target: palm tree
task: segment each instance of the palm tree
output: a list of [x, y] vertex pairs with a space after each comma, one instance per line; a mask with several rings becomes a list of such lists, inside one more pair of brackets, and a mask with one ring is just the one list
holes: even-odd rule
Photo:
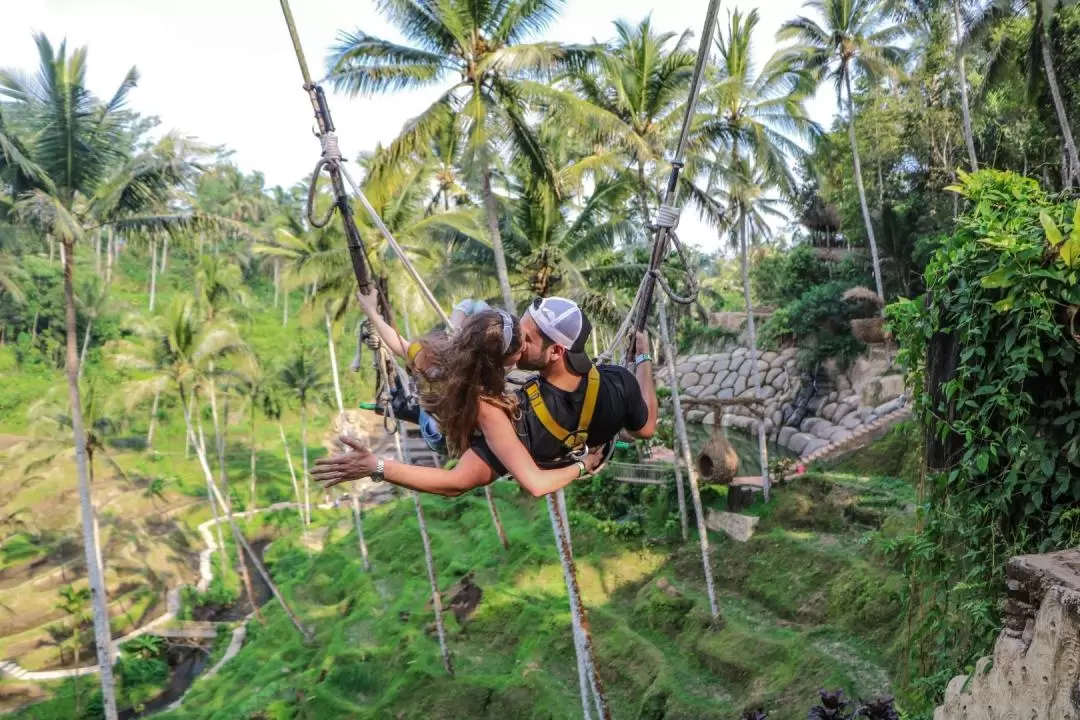
[[964, 24], [962, 18], [962, 8], [963, 0], [951, 0], [955, 23], [956, 45], [956, 53], [958, 80], [961, 92], [961, 104], [964, 136], [971, 172], [978, 171], [978, 160], [974, 142], [971, 117], [968, 82], [966, 68], [964, 33]]
[[[201, 318], [194, 301], [190, 296], [177, 295], [162, 315], [149, 320], [137, 317], [131, 320], [130, 329], [140, 341], [120, 340], [111, 347], [113, 361], [118, 367], [145, 372], [150, 377], [129, 383], [124, 389], [124, 396], [129, 409], [141, 404], [151, 395], [157, 395], [170, 384], [179, 395], [190, 440], [200, 461], [205, 453], [205, 443], [199, 441], [200, 432], [196, 432], [196, 424], [201, 427], [201, 412], [197, 396], [209, 385], [210, 367], [214, 360], [242, 352], [246, 349], [234, 327], [224, 322], [208, 323]], [[208, 498], [217, 529], [221, 564], [224, 572], [229, 566], [224, 544], [219, 513], [229, 509], [217, 505], [212, 476], [207, 479]]]
[[289, 357], [281, 368], [279, 374], [280, 381], [290, 394], [298, 401], [301, 419], [302, 464], [304, 489], [303, 503], [305, 510], [305, 523], [309, 526], [311, 521], [309, 472], [307, 436], [307, 414], [308, 406], [311, 401], [323, 398], [328, 394], [329, 388], [324, 372], [317, 364], [310, 349], [301, 341], [300, 345]]
[[[59, 588], [60, 601], [54, 606], [69, 616], [72, 623], [72, 630], [73, 662], [76, 668], [79, 666], [79, 657], [82, 646], [83, 628], [89, 618], [87, 611], [87, 606], [91, 598], [90, 588], [81, 588], [77, 589], [70, 584]], [[79, 676], [76, 675], [75, 695], [76, 699], [76, 713], [81, 713], [81, 696]]]
[[904, 52], [893, 44], [904, 34], [904, 28], [892, 22], [883, 0], [807, 0], [803, 6], [814, 10], [823, 19], [823, 24], [809, 17], [801, 16], [784, 24], [776, 36], [779, 41], [795, 39], [796, 45], [787, 50], [791, 62], [812, 73], [819, 84], [829, 78], [834, 81], [838, 98], [846, 107], [855, 180], [871, 253], [877, 292], [884, 306], [885, 299], [876, 239], [867, 201], [856, 137], [854, 104], [852, 86], [853, 77], [872, 83], [882, 76], [896, 73]]
[[76, 297], [76, 302], [83, 312], [86, 322], [79, 362], [79, 376], [82, 376], [85, 366], [93, 322], [109, 310], [108, 286], [101, 282], [97, 275], [85, 278]]
[[514, 153], [527, 157], [536, 175], [554, 179], [554, 170], [543, 154], [527, 119], [529, 90], [521, 80], [561, 66], [576, 54], [553, 42], [524, 42], [528, 37], [547, 26], [564, 4], [564, 0], [541, 2], [522, 0], [478, 4], [464, 0], [440, 2], [387, 2], [377, 5], [384, 16], [410, 44], [399, 44], [358, 31], [341, 34], [328, 59], [329, 75], [336, 88], [351, 94], [373, 94], [439, 85], [454, 77], [453, 84], [428, 109], [407, 124], [400, 136], [389, 146], [386, 159], [391, 168], [409, 156], [428, 154], [433, 139], [449, 132], [464, 139], [461, 162], [470, 178], [479, 182], [501, 292], [506, 309], [513, 312], [514, 304], [497, 215], [498, 203], [491, 182], [500, 144], [509, 141]]
[[288, 467], [302, 526], [306, 520], [305, 508], [296, 477], [295, 468], [281, 420], [284, 402], [283, 398], [285, 391], [281, 384], [279, 377], [270, 376], [260, 399], [260, 410], [266, 418], [277, 424], [284, 451], [286, 463]]
[[592, 131], [595, 140], [603, 149], [583, 163], [584, 167], [612, 168], [624, 165], [628, 155], [631, 165], [636, 169], [639, 210], [646, 226], [651, 223], [649, 207], [651, 190], [650, 175], [663, 158], [685, 112], [685, 94], [695, 67], [696, 54], [688, 45], [692, 34], [656, 33], [648, 16], [635, 27], [623, 20], [615, 21], [617, 38], [612, 44], [593, 49], [590, 63], [575, 65], [564, 79], [583, 100], [563, 96], [559, 98], [576, 122]]
[[250, 473], [250, 507], [253, 511], [257, 506], [256, 481], [257, 450], [256, 443], [256, 417], [259, 410], [266, 401], [266, 395], [270, 392], [269, 380], [257, 358], [250, 355], [243, 364], [234, 371], [233, 387], [242, 398], [246, 400], [249, 419]]
[[[125, 393], [129, 403], [137, 404], [152, 392], [158, 392], [164, 382], [172, 383], [178, 392], [184, 414], [186, 432], [203, 472], [217, 529], [222, 572], [227, 572], [229, 565], [220, 524], [219, 506], [224, 512], [239, 553], [246, 553], [296, 627], [306, 636], [307, 632], [288, 604], [235, 523], [230, 505], [217, 487], [210, 467], [202, 425], [199, 391], [209, 384], [209, 367], [215, 360], [247, 352], [247, 348], [233, 326], [221, 320], [211, 322], [203, 321], [192, 297], [177, 295], [164, 315], [148, 321], [136, 317], [131, 330], [144, 341], [140, 343], [124, 340], [116, 342], [112, 359], [120, 366], [150, 373], [150, 378], [129, 383]], [[256, 608], [256, 601], [245, 561], [241, 555], [240, 569], [251, 607]]]
[[[1027, 44], [1026, 70], [1029, 82], [1029, 91], [1033, 93], [1038, 86], [1038, 76], [1042, 74], [1049, 90], [1062, 136], [1069, 167], [1064, 169], [1063, 177], [1080, 182], [1080, 159], [1060, 87], [1054, 62], [1050, 31], [1059, 9], [1067, 5], [1075, 4], [1075, 0], [992, 0], [976, 9], [968, 21], [968, 44], [983, 40], [999, 25], [1019, 16], [1030, 15], [1032, 24]], [[1007, 54], [1003, 51], [1008, 45], [1008, 41], [998, 43], [991, 53], [989, 75], [995, 74]], [[1042, 65], [1042, 73], [1037, 69]]]
[[4, 142], [4, 155], [18, 163], [27, 192], [20, 195], [17, 206], [21, 215], [63, 243], [67, 346], [66, 361], [81, 510], [104, 704], [107, 720], [117, 718], [114, 681], [109, 656], [110, 633], [104, 582], [97, 564], [80, 393], [74, 286], [74, 245], [84, 238], [87, 226], [119, 228], [133, 233], [150, 229], [172, 231], [194, 224], [191, 216], [156, 214], [176, 186], [186, 181], [192, 169], [185, 145], [169, 135], [150, 151], [130, 158], [129, 116], [122, 112], [127, 94], [137, 81], [138, 73], [132, 67], [111, 99], [102, 103], [86, 87], [87, 49], [81, 48], [68, 55], [65, 42], [55, 49], [44, 35], [36, 35], [41, 67], [33, 78], [16, 71], [0, 70], [0, 93], [12, 100], [26, 118], [29, 132], [20, 142], [32, 167], [19, 160], [10, 143]]

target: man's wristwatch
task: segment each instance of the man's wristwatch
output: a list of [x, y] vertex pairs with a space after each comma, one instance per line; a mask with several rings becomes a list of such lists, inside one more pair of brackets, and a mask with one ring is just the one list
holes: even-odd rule
[[375, 469], [370, 477], [373, 482], [381, 482], [385, 479], [384, 470], [384, 460], [380, 457], [377, 461]]
[[648, 353], [640, 353], [635, 357], [634, 362], [635, 367], [643, 363], [652, 361], [652, 356]]

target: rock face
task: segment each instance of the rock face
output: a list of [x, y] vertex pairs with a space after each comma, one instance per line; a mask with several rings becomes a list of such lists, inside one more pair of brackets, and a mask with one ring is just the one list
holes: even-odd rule
[[724, 532], [737, 541], [742, 542], [748, 541], [753, 535], [760, 518], [736, 513], [717, 511], [709, 508], [705, 523], [707, 527], [715, 532]]
[[1009, 597], [1005, 605], [1005, 627], [997, 641], [992, 658], [983, 658], [977, 663], [973, 675], [953, 678], [946, 691], [944, 704], [935, 710], [934, 720], [992, 720], [1018, 718], [1045, 720], [1080, 720], [1080, 694], [1076, 689], [1080, 680], [1080, 550], [1069, 550], [1050, 554], [1012, 558], [1007, 568]]
[[[808, 399], [802, 391], [808, 377], [799, 369], [796, 348], [787, 348], [779, 352], [766, 351], [759, 354], [756, 369], [761, 380], [761, 403], [757, 406], [768, 430], [780, 444], [805, 457], [834, 442], [841, 441], [880, 428], [877, 422], [903, 408], [906, 404], [904, 380], [880, 352], [872, 351], [857, 359], [847, 371], [841, 371], [830, 361], [823, 364], [825, 383], [818, 378], [819, 392]], [[712, 354], [698, 354], [678, 359], [676, 374], [681, 395], [705, 401], [755, 397], [754, 376], [755, 366], [747, 347], [729, 345]], [[706, 417], [711, 425], [754, 430], [757, 417], [745, 407], [709, 408], [714, 413], [692, 405], [686, 417], [690, 422], [702, 422]], [[658, 383], [663, 386], [671, 382], [665, 371], [657, 374]]]

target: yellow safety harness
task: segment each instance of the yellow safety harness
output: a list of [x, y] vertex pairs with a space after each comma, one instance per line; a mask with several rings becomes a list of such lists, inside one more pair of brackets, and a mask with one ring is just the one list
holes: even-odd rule
[[408, 345], [406, 354], [407, 366], [413, 366], [416, 358], [423, 349], [421, 344], [417, 341], [413, 341]]
[[591, 422], [597, 402], [600, 380], [599, 372], [595, 366], [589, 370], [584, 401], [575, 432], [567, 430], [557, 422], [548, 409], [541, 395], [538, 380], [533, 380], [525, 386], [524, 392], [531, 408], [536, 417], [545, 429], [572, 452], [579, 453], [585, 450], [588, 438], [588, 428]]

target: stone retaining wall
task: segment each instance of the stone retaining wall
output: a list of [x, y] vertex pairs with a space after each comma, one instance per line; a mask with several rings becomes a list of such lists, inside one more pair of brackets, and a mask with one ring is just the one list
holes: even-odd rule
[[[890, 367], [881, 350], [873, 348], [844, 372], [831, 363], [825, 363], [816, 393], [807, 404], [800, 420], [795, 412], [797, 403], [804, 398], [803, 385], [811, 379], [799, 370], [796, 348], [787, 348], [779, 352], [766, 351], [759, 354], [758, 368], [761, 378], [765, 430], [783, 446], [805, 458], [831, 444], [842, 442], [867, 430], [881, 418], [892, 417], [906, 402], [902, 377]], [[692, 355], [678, 360], [676, 370], [681, 396], [700, 400], [717, 400], [754, 397], [754, 365], [747, 347], [729, 345], [716, 353]], [[745, 407], [728, 407], [719, 417], [722, 426], [752, 431], [758, 422], [756, 414]], [[689, 409], [686, 420], [711, 425], [718, 423], [718, 414], [703, 409]], [[671, 383], [665, 367], [656, 374], [661, 388]]]

